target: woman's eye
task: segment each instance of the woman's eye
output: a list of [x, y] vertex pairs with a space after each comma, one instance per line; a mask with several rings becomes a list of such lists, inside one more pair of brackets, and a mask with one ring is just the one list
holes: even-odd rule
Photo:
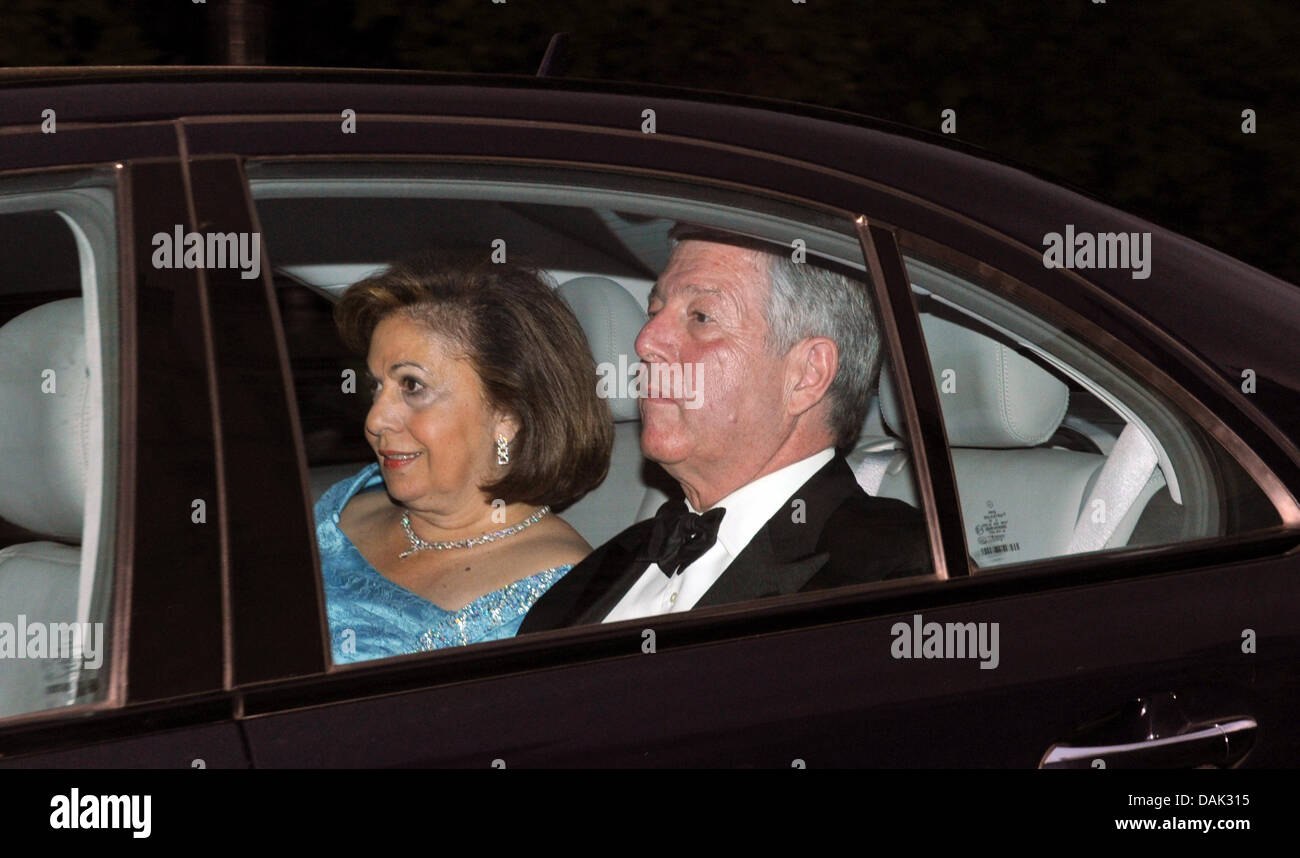
[[[411, 376], [404, 376], [398, 382], [399, 387], [406, 395], [415, 395], [423, 393], [427, 386], [418, 379]], [[382, 388], [382, 381], [372, 378], [365, 381], [372, 400], [377, 398]]]

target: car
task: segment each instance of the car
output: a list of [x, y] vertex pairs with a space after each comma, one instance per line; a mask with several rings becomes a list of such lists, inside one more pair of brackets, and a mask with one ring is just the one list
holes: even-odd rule
[[[1300, 290], [1272, 276], [1073, 189], [954, 141], [852, 114], [781, 102], [642, 85], [503, 76], [309, 69], [123, 67], [0, 71], [0, 765], [18, 767], [1263, 767], [1300, 765], [1300, 449]], [[622, 386], [637, 361], [632, 343], [679, 221], [730, 231], [869, 285], [885, 354], [870, 413], [848, 459], [864, 492], [905, 501], [924, 514], [932, 571], [925, 576], [788, 595], [344, 665], [332, 664], [312, 509], [324, 490], [374, 459], [362, 435], [361, 361], [339, 343], [331, 308], [344, 288], [410, 251], [453, 244], [535, 262], [582, 321], [615, 417], [614, 459], [604, 483], [561, 513], [593, 546], [653, 512], [675, 485], [639, 452], [636, 397]]]

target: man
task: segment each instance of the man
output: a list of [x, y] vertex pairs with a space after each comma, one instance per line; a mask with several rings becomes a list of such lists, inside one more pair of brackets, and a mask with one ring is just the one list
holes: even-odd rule
[[[839, 450], [851, 447], [863, 423], [880, 362], [879, 330], [864, 287], [841, 275], [781, 256], [739, 237], [679, 225], [670, 262], [650, 293], [647, 320], [635, 343], [651, 387], [640, 403], [643, 453], [679, 482], [686, 499], [666, 502], [654, 518], [634, 524], [586, 557], [534, 604], [519, 630], [523, 633], [585, 623], [608, 622], [770, 596], [931, 572], [923, 515], [901, 501], [869, 497], [859, 486]], [[656, 384], [669, 377], [679, 384]]]

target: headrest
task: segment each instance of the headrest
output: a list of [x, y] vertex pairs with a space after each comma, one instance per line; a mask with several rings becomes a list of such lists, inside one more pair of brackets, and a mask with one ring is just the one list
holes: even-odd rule
[[[1037, 446], [1051, 438], [1062, 422], [1068, 403], [1068, 386], [1042, 368], [995, 340], [931, 315], [920, 315], [950, 445], [956, 447], [1012, 448]], [[903, 422], [892, 379], [882, 368], [880, 384], [881, 415], [885, 424], [896, 434], [902, 433]]]
[[[640, 415], [636, 397], [627, 395], [638, 361], [634, 346], [635, 340], [646, 321], [646, 314], [627, 290], [612, 280], [598, 276], [581, 276], [568, 281], [559, 287], [558, 292], [575, 313], [585, 333], [600, 375], [608, 380], [608, 401], [616, 422], [639, 421]], [[627, 381], [618, 382], [621, 374]]]
[[81, 542], [86, 483], [101, 464], [92, 460], [93, 421], [101, 419], [102, 409], [98, 386], [92, 383], [86, 357], [82, 298], [69, 298], [41, 305], [11, 319], [0, 331], [0, 516], [22, 527], [60, 540]]

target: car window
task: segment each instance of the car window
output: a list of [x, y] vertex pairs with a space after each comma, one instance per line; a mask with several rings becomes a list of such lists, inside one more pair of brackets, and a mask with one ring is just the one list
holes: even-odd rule
[[[977, 264], [953, 252], [934, 257], [912, 251], [905, 260], [940, 400], [969, 552], [978, 570], [1083, 553], [1175, 544], [1238, 535], [1280, 524], [1280, 515], [1253, 479], [1184, 409], [1067, 324], [1033, 314], [994, 287]], [[883, 420], [891, 434], [898, 418], [889, 378], [884, 381]], [[889, 496], [907, 496], [910, 489], [884, 477], [875, 490]], [[888, 450], [873, 455], [893, 467], [907, 453]]]
[[113, 579], [114, 508], [104, 499], [114, 497], [117, 336], [114, 172], [108, 169], [34, 177], [0, 178], [0, 718], [102, 700], [107, 691], [109, 604]]
[[[376, 623], [372, 635], [395, 628], [414, 603], [425, 611], [429, 598], [413, 603], [408, 588], [392, 588], [397, 562], [387, 567], [351, 540], [370, 537], [367, 520], [347, 519], [346, 509], [382, 509], [357, 498], [390, 490], [363, 427], [377, 392], [367, 389], [367, 358], [343, 344], [333, 311], [348, 287], [412, 254], [439, 248], [467, 248], [498, 263], [525, 260], [539, 269], [576, 316], [595, 375], [587, 381], [610, 407], [612, 451], [606, 476], [581, 497], [554, 510], [591, 546], [598, 548], [634, 524], [652, 518], [667, 500], [682, 497], [682, 487], [643, 452], [636, 389], [636, 339], [655, 304], [651, 294], [672, 253], [676, 223], [726, 232], [860, 291], [877, 320], [852, 219], [760, 196], [683, 183], [576, 170], [550, 171], [510, 167], [390, 164], [299, 164], [275, 161], [248, 164], [250, 184], [273, 273], [291, 365], [326, 580], [332, 553], [345, 558], [346, 574], [384, 595], [387, 623]], [[852, 427], [835, 452], [848, 462], [844, 473], [856, 496], [851, 468], [866, 473], [863, 461], [884, 444], [894, 444], [883, 423], [873, 373], [869, 409], [853, 411]], [[417, 634], [398, 632], [389, 652], [403, 654], [513, 634], [473, 638], [430, 627]], [[473, 627], [487, 607], [509, 617], [512, 609], [491, 600], [449, 610], [452, 623]], [[360, 633], [338, 616], [329, 617], [336, 661]], [[878, 505], [909, 524], [924, 521], [914, 499]], [[913, 575], [932, 572], [924, 536], [916, 542]], [[893, 482], [912, 485], [911, 463], [903, 462], [888, 473]], [[794, 496], [782, 514], [800, 525], [804, 500]], [[827, 576], [820, 586], [857, 584], [851, 574], [839, 579]], [[861, 558], [892, 553], [860, 544]], [[689, 323], [707, 325], [713, 312], [707, 307]], [[877, 321], [878, 360], [889, 363]], [[808, 569], [820, 568], [827, 554], [812, 552]], [[630, 617], [635, 611], [624, 604], [611, 618]], [[429, 583], [416, 577], [397, 579], [414, 587]], [[671, 613], [676, 592], [665, 595], [664, 610]], [[897, 543], [912, 547], [911, 532]]]

